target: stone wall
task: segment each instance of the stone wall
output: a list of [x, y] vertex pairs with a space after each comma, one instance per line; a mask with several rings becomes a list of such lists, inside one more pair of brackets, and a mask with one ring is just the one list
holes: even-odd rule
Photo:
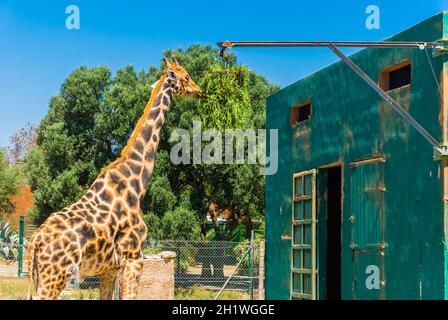
[[174, 300], [174, 259], [176, 255], [174, 252], [164, 251], [162, 253], [145, 257], [142, 273], [140, 281], [137, 299], [140, 300]]

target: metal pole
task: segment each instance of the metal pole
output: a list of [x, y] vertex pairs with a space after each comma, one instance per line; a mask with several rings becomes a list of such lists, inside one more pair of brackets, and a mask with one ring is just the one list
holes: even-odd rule
[[258, 279], [259, 283], [258, 284], [258, 300], [263, 300], [264, 294], [264, 267], [265, 247], [265, 242], [264, 240], [260, 240], [258, 248], [258, 252], [259, 252], [258, 256], [259, 264], [258, 268], [259, 272]]
[[18, 257], [18, 277], [20, 277], [22, 273], [23, 265], [23, 254], [24, 226], [25, 222], [24, 218], [25, 218], [22, 214], [19, 218], [19, 238]]
[[445, 45], [441, 42], [424, 42], [390, 41], [377, 42], [373, 41], [223, 41], [216, 44], [222, 48], [245, 47], [329, 47], [332, 45], [339, 47], [344, 47], [363, 48], [367, 47], [384, 48], [418, 48], [422, 49], [424, 48], [443, 49]]
[[254, 246], [254, 230], [251, 230], [250, 247], [250, 251], [248, 259], [248, 270], [249, 282], [249, 286], [250, 300], [253, 300], [253, 279], [252, 281], [253, 273], [253, 266]]
[[220, 296], [229, 282], [230, 282], [231, 278], [234, 276], [238, 269], [244, 259], [248, 254], [250, 252], [251, 248], [249, 247], [244, 254], [238, 263], [231, 275], [228, 277], [223, 286], [215, 297], [214, 300], [217, 300]]
[[346, 56], [337, 48], [335, 44], [330, 43], [330, 49], [346, 64], [356, 73], [373, 89], [403, 118], [412, 126], [435, 148], [441, 148], [437, 140], [429, 133], [402, 107], [386, 92], [382, 89], [363, 71]]

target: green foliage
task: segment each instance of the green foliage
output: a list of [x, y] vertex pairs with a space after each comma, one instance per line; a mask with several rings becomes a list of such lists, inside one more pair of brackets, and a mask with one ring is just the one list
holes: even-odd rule
[[237, 224], [235, 228], [233, 228], [229, 236], [228, 235], [228, 240], [231, 241], [235, 242], [239, 242], [243, 241], [248, 238], [248, 234], [247, 236], [248, 231], [246, 225], [245, 225], [241, 223], [239, 224]]
[[254, 229], [254, 238], [257, 242], [259, 240], [265, 239], [265, 221], [263, 221], [255, 228]]
[[171, 211], [166, 212], [162, 219], [162, 224], [164, 235], [166, 235], [167, 239], [186, 240], [199, 240], [200, 236], [200, 231], [199, 222], [197, 216], [194, 211], [188, 209], [183, 207], [179, 207]]
[[[212, 202], [220, 208], [227, 208], [237, 215], [242, 211], [252, 217], [264, 217], [264, 178], [258, 174], [259, 165], [172, 165], [169, 155], [174, 142], [168, 142], [173, 129], [182, 128], [192, 131], [192, 120], [202, 120], [205, 126], [212, 125], [221, 128], [265, 128], [265, 97], [278, 89], [260, 76], [244, 67], [236, 67], [236, 57], [231, 55], [226, 58], [226, 66], [232, 72], [221, 74], [206, 73], [210, 68], [217, 70], [223, 66], [215, 62], [215, 50], [209, 46], [193, 45], [184, 50], [166, 50], [165, 57], [175, 56], [196, 82], [204, 86], [205, 94], [201, 101], [193, 98], [175, 98], [171, 104], [165, 124], [162, 129], [155, 167], [149, 190], [142, 200], [142, 207], [150, 238], [198, 239], [201, 224]], [[131, 66], [122, 67], [113, 75], [106, 66], [90, 68], [82, 66], [72, 72], [62, 84], [60, 93], [51, 99], [48, 112], [39, 126], [35, 146], [26, 156], [26, 173], [35, 198], [35, 222], [41, 222], [50, 214], [77, 200], [90, 185], [103, 167], [118, 157], [123, 149], [149, 98], [152, 84], [159, 78], [163, 69], [161, 65], [139, 73]]]
[[[246, 255], [244, 259], [241, 263], [239, 268], [236, 274], [239, 275], [246, 276], [250, 270], [249, 266], [253, 267], [253, 263], [259, 259], [259, 250], [256, 250], [257, 243], [255, 241], [254, 245], [254, 249], [253, 249]], [[233, 253], [235, 256], [237, 261], [239, 261], [244, 255], [248, 250], [250, 247], [250, 241], [246, 239], [246, 240], [241, 241], [238, 245], [233, 248]]]
[[152, 211], [158, 216], [162, 216], [165, 212], [170, 211], [173, 209], [177, 201], [176, 195], [172, 192], [170, 182], [166, 175], [157, 176], [153, 179], [148, 192], [148, 204]]
[[[175, 290], [175, 296], [176, 300], [213, 300], [218, 292], [219, 291], [214, 291], [198, 287], [192, 287], [188, 288], [179, 288]], [[249, 295], [244, 291], [238, 291], [226, 290], [221, 293], [220, 300], [249, 300]]]
[[11, 165], [7, 163], [5, 152], [2, 150], [0, 150], [0, 216], [12, 213], [14, 209], [14, 205], [11, 201], [11, 196], [15, 194], [23, 185], [24, 181], [23, 176], [21, 173], [20, 165]]
[[249, 120], [252, 114], [248, 89], [244, 79], [248, 77], [249, 72], [246, 67], [242, 67], [234, 66], [226, 70], [222, 65], [218, 63], [211, 68], [211, 73], [206, 73], [199, 84], [202, 91], [202, 97], [200, 103], [200, 114], [202, 125], [206, 128], [215, 128], [219, 129], [236, 128], [244, 128], [251, 124]]
[[207, 230], [205, 234], [204, 239], [206, 241], [210, 241], [216, 238], [217, 234], [217, 230], [216, 232], [215, 228], [210, 228], [212, 229]]
[[148, 238], [156, 240], [159, 240], [164, 238], [163, 228], [162, 227], [161, 220], [158, 216], [151, 212], [148, 212], [144, 214], [143, 218], [146, 225], [148, 229]]
[[[10, 222], [4, 222], [0, 221], [0, 259], [5, 260], [17, 260], [18, 256], [19, 244], [19, 236], [17, 231], [10, 229]], [[23, 243], [25, 248], [27, 245], [27, 240], [23, 238], [24, 242]]]
[[155, 255], [160, 253], [164, 250], [161, 247], [157, 246], [145, 246], [143, 250], [143, 254], [148, 255]]

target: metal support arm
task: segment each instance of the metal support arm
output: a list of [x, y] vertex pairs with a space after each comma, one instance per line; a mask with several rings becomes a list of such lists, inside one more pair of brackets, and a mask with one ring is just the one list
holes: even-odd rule
[[238, 42], [225, 41], [217, 43], [221, 49], [221, 56], [226, 48], [239, 47], [328, 47], [349, 67], [359, 76], [374, 90], [404, 119], [422, 135], [434, 148], [434, 159], [439, 160], [448, 158], [448, 150], [447, 146], [439, 144], [439, 142], [424, 128], [402, 107], [385, 91], [376, 83], [362, 70], [338, 49], [338, 47], [366, 47], [389, 48], [415, 48], [424, 49], [426, 48], [441, 49], [445, 48], [443, 42], [325, 42], [321, 41], [313, 42], [298, 41], [270, 42]]
[[394, 110], [412, 126], [434, 147], [434, 151], [446, 155], [447, 151], [446, 146], [440, 145], [436, 139], [424, 128], [402, 107], [385, 91], [380, 87], [362, 70], [355, 64], [346, 56], [332, 43], [330, 43], [329, 47], [342, 61], [356, 73], [373, 89], [379, 94], [381, 98], [387, 102]]

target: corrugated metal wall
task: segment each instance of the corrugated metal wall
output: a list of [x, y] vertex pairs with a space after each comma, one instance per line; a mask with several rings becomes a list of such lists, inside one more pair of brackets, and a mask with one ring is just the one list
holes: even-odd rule
[[385, 190], [384, 183], [384, 161], [380, 157], [377, 161], [359, 162], [350, 165], [350, 196], [351, 212], [350, 221], [352, 225], [352, 239], [351, 248], [359, 250], [364, 250], [380, 248], [383, 244], [384, 212], [384, 194]]

